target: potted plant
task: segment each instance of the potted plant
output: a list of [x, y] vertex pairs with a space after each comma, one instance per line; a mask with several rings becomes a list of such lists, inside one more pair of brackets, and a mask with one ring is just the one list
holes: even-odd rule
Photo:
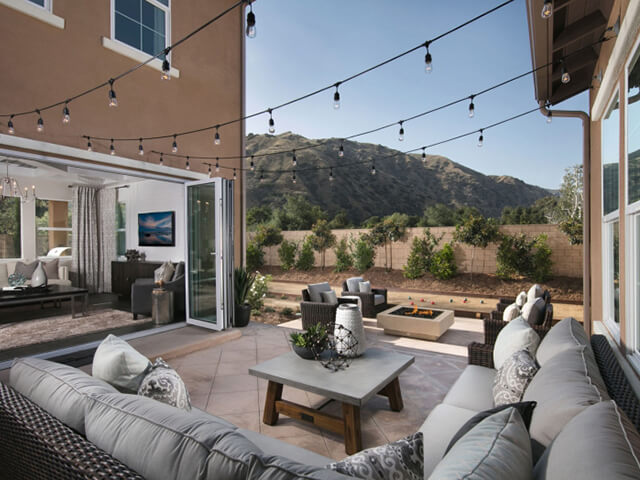
[[247, 272], [246, 268], [238, 267], [234, 271], [234, 294], [235, 304], [234, 327], [244, 327], [249, 323], [251, 311], [251, 306], [247, 301], [248, 294], [255, 280], [255, 274]]
[[316, 358], [325, 351], [328, 346], [329, 340], [328, 334], [326, 328], [319, 323], [308, 328], [306, 332], [300, 333], [295, 332], [290, 334], [290, 341], [296, 354], [305, 359], [312, 359]]

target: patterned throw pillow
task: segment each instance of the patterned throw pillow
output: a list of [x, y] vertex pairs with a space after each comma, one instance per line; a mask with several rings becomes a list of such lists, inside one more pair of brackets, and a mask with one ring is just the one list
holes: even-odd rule
[[506, 404], [520, 402], [527, 387], [539, 369], [534, 359], [526, 349], [516, 352], [507, 359], [497, 373], [494, 380], [493, 389], [494, 405], [498, 406]]
[[369, 480], [403, 479], [410, 480], [422, 480], [424, 476], [424, 461], [423, 438], [422, 431], [388, 444], [364, 450], [346, 458], [339, 462], [330, 464], [327, 468], [352, 477]]
[[189, 393], [184, 382], [176, 371], [172, 368], [159, 356], [153, 364], [150, 370], [143, 379], [138, 389], [138, 395], [145, 396], [184, 410], [191, 411], [191, 405]]

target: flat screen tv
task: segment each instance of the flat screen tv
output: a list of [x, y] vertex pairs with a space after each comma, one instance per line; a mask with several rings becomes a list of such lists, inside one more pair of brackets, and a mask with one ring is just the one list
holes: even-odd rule
[[139, 238], [139, 246], [175, 246], [175, 212], [170, 211], [166, 212], [161, 212], [139, 213], [138, 216]]

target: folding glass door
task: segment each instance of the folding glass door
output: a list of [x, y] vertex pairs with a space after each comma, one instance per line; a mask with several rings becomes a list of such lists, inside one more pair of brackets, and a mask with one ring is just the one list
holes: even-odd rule
[[208, 180], [186, 183], [185, 188], [185, 196], [187, 235], [185, 259], [186, 277], [186, 313], [187, 323], [217, 330], [221, 330], [233, 324], [233, 182], [225, 179], [216, 178]]

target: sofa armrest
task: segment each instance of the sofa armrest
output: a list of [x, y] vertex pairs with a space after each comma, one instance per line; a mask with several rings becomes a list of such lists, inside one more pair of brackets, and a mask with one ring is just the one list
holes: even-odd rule
[[59, 266], [58, 269], [58, 275], [60, 280], [69, 280], [69, 270], [68, 266]]
[[485, 339], [484, 343], [488, 345], [494, 345], [497, 337], [500, 331], [506, 326], [508, 322], [504, 322], [501, 318], [499, 319], [490, 319], [484, 319], [484, 327]]
[[489, 368], [494, 368], [493, 357], [493, 345], [482, 344], [477, 342], [473, 342], [468, 345], [468, 364], [473, 365], [483, 366]]
[[386, 301], [387, 297], [387, 291], [389, 291], [385, 288], [372, 288], [372, 292], [373, 294], [384, 295]]

